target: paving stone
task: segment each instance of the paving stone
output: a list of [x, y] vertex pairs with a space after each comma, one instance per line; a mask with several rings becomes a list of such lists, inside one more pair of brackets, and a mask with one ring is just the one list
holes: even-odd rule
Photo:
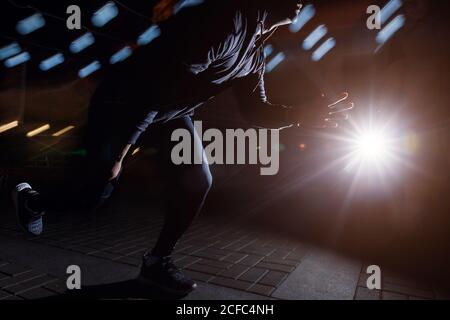
[[0, 272], [10, 276], [16, 276], [31, 270], [30, 268], [18, 265], [13, 263], [9, 263], [0, 267]]
[[201, 259], [196, 257], [186, 256], [184, 258], [178, 261], [177, 261], [176, 265], [180, 268], [185, 268], [197, 262], [201, 261]]
[[29, 281], [22, 282], [18, 284], [6, 287], [3, 289], [5, 290], [12, 293], [16, 294], [16, 295], [22, 292], [27, 291], [34, 288], [43, 286], [48, 283], [55, 281], [56, 281], [56, 279], [47, 275], [46, 275], [39, 277], [28, 280]]
[[89, 243], [89, 247], [90, 247], [96, 250], [104, 250], [112, 248], [113, 247], [109, 245], [102, 242], [91, 242], [93, 243]]
[[430, 299], [434, 298], [434, 293], [431, 291], [424, 290], [420, 289], [411, 288], [403, 286], [388, 283], [384, 283], [382, 287], [382, 289], [388, 291], [398, 293], [405, 295], [421, 297], [425, 298]]
[[197, 263], [215, 267], [222, 268], [227, 269], [225, 268], [229, 268], [234, 265], [233, 264], [228, 262], [222, 261], [213, 260], [207, 259], [202, 259]]
[[367, 287], [367, 281], [370, 276], [369, 274], [363, 272], [362, 274], [361, 272], [358, 282], [358, 286], [363, 287]]
[[257, 255], [266, 256], [270, 254], [275, 251], [275, 249], [268, 247], [262, 247], [248, 246], [238, 251], [240, 251], [246, 253]]
[[202, 264], [194, 263], [196, 264], [192, 264], [186, 267], [186, 269], [195, 271], [209, 274], [214, 275], [216, 275], [222, 271], [223, 269], [205, 265], [200, 265]]
[[401, 294], [386, 291], [382, 291], [382, 300], [407, 300], [408, 298], [408, 296]]
[[123, 256], [125, 257], [121, 257], [118, 259], [114, 260], [114, 261], [127, 264], [134, 266], [140, 266], [142, 262], [142, 260], [138, 258], [127, 256]]
[[127, 246], [122, 248], [118, 248], [112, 247], [104, 251], [106, 252], [123, 255], [128, 255], [134, 252], [146, 249], [141, 246], [136, 246], [132, 245], [134, 246]]
[[286, 259], [288, 255], [292, 252], [292, 250], [274, 249], [272, 249], [272, 252], [264, 259], [273, 260], [282, 260]]
[[10, 295], [4, 298], [0, 298], [0, 300], [5, 301], [14, 301], [23, 300], [23, 298], [13, 295]]
[[66, 280], [59, 280], [49, 283], [45, 284], [43, 287], [49, 290], [59, 294], [63, 294], [66, 293], [67, 289]]
[[171, 255], [172, 258], [174, 262], [176, 262], [185, 258], [186, 256], [187, 255], [179, 254], [175, 254], [175, 253]]
[[288, 273], [276, 271], [270, 271], [257, 283], [261, 284], [276, 287], [287, 277]]
[[210, 248], [208, 248], [203, 250], [194, 252], [192, 255], [203, 258], [211, 259], [216, 260], [221, 260], [229, 254], [231, 252], [227, 251], [218, 249]]
[[32, 290], [31, 290], [21, 293], [19, 296], [25, 299], [29, 300], [46, 298], [57, 295], [53, 292], [44, 288], [37, 288]]
[[361, 270], [361, 263], [324, 250], [315, 249], [309, 251], [303, 260], [299, 265], [277, 289], [272, 293], [272, 297], [281, 299], [298, 300], [353, 300]]
[[260, 262], [255, 266], [265, 269], [280, 271], [288, 273], [292, 272], [295, 268], [295, 267], [287, 265], [283, 265], [279, 264], [271, 263]]
[[284, 265], [290, 267], [296, 267], [299, 263], [299, 262], [292, 260], [284, 259], [280, 259], [269, 257], [265, 257], [262, 262], [267, 263], [272, 263], [280, 265]]
[[247, 255], [249, 256], [247, 256], [238, 263], [240, 264], [250, 266], [254, 266], [260, 262], [263, 258], [263, 256]]
[[307, 250], [305, 249], [300, 249], [302, 250], [297, 250], [290, 252], [286, 258], [286, 259], [293, 260], [298, 262], [302, 261], [306, 254], [307, 254]]
[[127, 254], [127, 256], [135, 257], [141, 259], [146, 252], [149, 250], [147, 249], [140, 249], [140, 250]]
[[265, 274], [269, 272], [268, 270], [260, 268], [254, 267], [253, 267], [239, 277], [239, 281], [240, 280], [251, 282], [256, 282], [262, 278]]
[[216, 248], [220, 249], [227, 248], [225, 247], [232, 245], [235, 241], [236, 243], [236, 239], [221, 239], [215, 243], [214, 246]]
[[358, 287], [356, 291], [355, 298], [355, 300], [380, 300], [381, 298], [381, 291], [379, 290], [369, 290], [368, 288], [364, 287]]
[[237, 278], [242, 274], [248, 270], [248, 266], [240, 265], [237, 264], [225, 270], [221, 271], [219, 275], [223, 277], [233, 278], [233, 279]]
[[88, 255], [94, 256], [100, 258], [111, 260], [114, 260], [119, 259], [124, 256], [108, 252], [98, 251], [96, 252], [90, 254]]
[[219, 277], [215, 277], [209, 282], [211, 283], [222, 286], [236, 289], [241, 290], [247, 290], [251, 285], [250, 283], [242, 281], [229, 278]]
[[189, 276], [194, 280], [198, 281], [207, 282], [211, 280], [214, 276], [210, 274], [207, 274], [190, 270], [185, 270], [185, 273]]
[[232, 253], [224, 257], [222, 260], [227, 262], [234, 263], [238, 263], [244, 259], [246, 256], [247, 258], [247, 254], [235, 252], [236, 253]]
[[422, 298], [420, 297], [408, 296], [408, 300], [421, 300], [419, 301], [428, 300], [432, 300], [430, 299]]
[[232, 244], [228, 246], [223, 247], [223, 249], [225, 249], [233, 251], [238, 251], [243, 250], [246, 246], [250, 245], [248, 241], [239, 241], [237, 242]]
[[45, 275], [34, 271], [30, 271], [25, 273], [18, 275], [14, 277], [10, 277], [6, 279], [0, 280], [0, 288], [6, 288], [13, 285], [38, 277]]
[[269, 296], [274, 292], [275, 288], [275, 287], [258, 284], [254, 284], [254, 285], [250, 287], [247, 291], [250, 292], [266, 296]]
[[409, 278], [402, 276], [394, 274], [388, 271], [384, 272], [382, 272], [382, 276], [383, 284], [388, 283], [402, 286], [421, 289], [425, 289], [427, 286], [418, 283]]
[[0, 290], [0, 300], [5, 298], [11, 295], [11, 294], [2, 290]]

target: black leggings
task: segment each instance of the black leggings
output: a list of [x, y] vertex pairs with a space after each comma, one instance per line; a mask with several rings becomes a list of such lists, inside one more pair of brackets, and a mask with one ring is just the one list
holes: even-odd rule
[[[139, 143], [157, 150], [158, 163], [169, 186], [169, 190], [163, 195], [166, 203], [165, 221], [159, 238], [151, 254], [161, 257], [170, 255], [177, 242], [191, 224], [197, 214], [201, 209], [212, 184], [212, 177], [206, 160], [204, 156], [202, 143], [193, 125], [191, 118], [187, 116], [159, 124], [152, 124], [142, 136]], [[110, 182], [108, 180], [111, 174], [111, 169], [119, 153], [128, 142], [114, 135], [113, 130], [100, 130], [95, 125], [95, 117], [89, 119], [90, 123], [88, 130], [87, 149], [87, 164], [82, 166], [80, 177], [82, 181], [75, 182], [71, 181], [68, 186], [75, 186], [79, 191], [68, 190], [64, 188], [58, 191], [42, 192], [47, 209], [64, 209], [68, 206], [79, 206], [82, 199], [81, 208], [98, 208], [110, 197], [118, 180]], [[171, 142], [172, 132], [177, 129], [184, 129], [190, 132], [192, 141], [198, 147], [192, 148], [192, 152], [202, 152], [201, 156], [204, 160], [202, 165], [174, 165], [171, 158], [172, 147], [179, 142]]]
[[[162, 124], [151, 125], [142, 138], [144, 144], [148, 144], [157, 149], [160, 165], [169, 184], [169, 189], [165, 195], [166, 206], [165, 221], [159, 238], [151, 254], [161, 257], [170, 255], [173, 248], [179, 239], [188, 228], [201, 209], [212, 184], [212, 178], [207, 160], [204, 155], [202, 142], [194, 128], [192, 121], [190, 117], [185, 117]], [[171, 142], [171, 136], [173, 131], [179, 128], [189, 130], [193, 144], [196, 144], [196, 148], [192, 147], [192, 156], [194, 156], [194, 152], [199, 152], [198, 157], [203, 160], [203, 164], [195, 165], [174, 165], [171, 158], [172, 148], [179, 142]]]

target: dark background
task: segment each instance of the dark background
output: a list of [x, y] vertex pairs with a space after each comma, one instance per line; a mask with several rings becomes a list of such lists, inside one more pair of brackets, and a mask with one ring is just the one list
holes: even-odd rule
[[[449, 7], [446, 1], [405, 0], [401, 11], [406, 17], [406, 25], [376, 53], [375, 32], [366, 28], [366, 7], [372, 4], [384, 5], [386, 1], [347, 0], [312, 1], [317, 11], [315, 16], [298, 34], [283, 28], [270, 41], [276, 52], [283, 51], [287, 59], [265, 78], [270, 101], [296, 106], [321, 94], [335, 94], [345, 90], [350, 92], [357, 108], [352, 118], [357, 122], [372, 117], [383, 123], [390, 121], [400, 137], [413, 137], [415, 149], [382, 175], [364, 175], [356, 179], [354, 174], [344, 173], [342, 165], [331, 165], [343, 155], [340, 143], [324, 134], [342, 135], [351, 129], [350, 124], [334, 131], [320, 133], [296, 130], [283, 130], [280, 174], [274, 177], [261, 177], [256, 166], [212, 166], [215, 184], [203, 214], [234, 219], [246, 217], [253, 223], [321, 245], [330, 246], [369, 261], [374, 261], [450, 287], [450, 214], [449, 85]], [[119, 16], [103, 28], [97, 29], [90, 24], [90, 14], [83, 14], [83, 25], [95, 31], [96, 44], [76, 56], [71, 54], [63, 65], [45, 73], [36, 69], [39, 61], [59, 51], [65, 52], [70, 41], [87, 31], [67, 31], [64, 20], [46, 16], [46, 26], [28, 36], [20, 37], [14, 31], [15, 22], [33, 13], [33, 9], [19, 8], [29, 3], [53, 16], [65, 17], [65, 7], [78, 3], [84, 12], [93, 12], [105, 1], [14, 1], [3, 1], [0, 10], [0, 47], [15, 39], [33, 56], [29, 63], [10, 69], [0, 66], [0, 125], [18, 119], [21, 126], [0, 135], [0, 149], [2, 194], [0, 212], [8, 206], [7, 195], [8, 183], [19, 177], [25, 176], [38, 182], [38, 186], [69, 178], [71, 170], [83, 156], [83, 148], [78, 144], [83, 132], [89, 99], [104, 73], [100, 71], [85, 79], [77, 79], [77, 71], [94, 58], [106, 62], [109, 56], [128, 43], [152, 23], [143, 16], [150, 16], [153, 1], [126, 1], [127, 6], [143, 15], [139, 16], [121, 6]], [[228, 128], [248, 126], [241, 117], [232, 91], [227, 91], [203, 107], [196, 115], [207, 127]], [[123, 178], [137, 193], [158, 192], [157, 171], [152, 165], [155, 150], [144, 149], [130, 163], [129, 175]], [[301, 48], [301, 42], [318, 24], [327, 24], [329, 36], [336, 38], [337, 46], [319, 62], [311, 61], [310, 54]], [[25, 137], [25, 132], [49, 122], [53, 132], [72, 124], [77, 128], [61, 138], [54, 138], [47, 132], [31, 139]]]

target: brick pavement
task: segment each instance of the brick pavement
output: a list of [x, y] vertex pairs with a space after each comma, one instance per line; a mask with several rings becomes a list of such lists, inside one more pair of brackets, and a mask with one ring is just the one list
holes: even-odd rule
[[[203, 283], [250, 293], [269, 298], [315, 248], [283, 237], [269, 234], [265, 231], [252, 229], [242, 224], [236, 224], [204, 218], [200, 218], [182, 239], [176, 249], [173, 257], [177, 265], [184, 269], [192, 278]], [[111, 216], [89, 219], [73, 216], [63, 218], [47, 223], [45, 234], [41, 237], [27, 238], [27, 240], [39, 245], [57, 248], [95, 258], [135, 267], [139, 266], [141, 257], [145, 250], [155, 242], [163, 219], [157, 215], [134, 214], [131, 220], [128, 214], [112, 214]], [[64, 281], [55, 277], [14, 263], [0, 260], [0, 299], [33, 299], [56, 295], [64, 292]], [[358, 283], [354, 290], [354, 299], [383, 299], [387, 300], [398, 299], [436, 299], [440, 296], [433, 290], [401, 278], [389, 273], [383, 274], [383, 291], [370, 291], [365, 286], [366, 276], [363, 265], [359, 275], [355, 274]], [[17, 229], [14, 223], [10, 222], [0, 226], [0, 234], [7, 237], [20, 238], [25, 237]]]

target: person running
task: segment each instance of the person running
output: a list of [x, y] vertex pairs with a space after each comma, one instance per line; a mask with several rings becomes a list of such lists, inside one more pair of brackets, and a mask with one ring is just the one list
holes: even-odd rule
[[[194, 128], [191, 118], [195, 109], [228, 88], [234, 87], [241, 103], [243, 115], [255, 126], [276, 129], [297, 125], [302, 126], [313, 124], [325, 127], [336, 126], [338, 120], [347, 120], [346, 112], [354, 106], [347, 102], [348, 94], [332, 104], [325, 104], [314, 112], [314, 117], [306, 120], [298, 110], [269, 102], [264, 89], [264, 77], [265, 67], [264, 44], [278, 27], [292, 23], [301, 10], [302, 5], [300, 0], [207, 0], [200, 5], [184, 9], [166, 20], [159, 23], [161, 35], [146, 46], [139, 47], [130, 58], [112, 68], [97, 89], [91, 100], [88, 123], [86, 182], [84, 201], [89, 207], [97, 207], [110, 197], [130, 149], [145, 132], [158, 147], [162, 166], [170, 182], [170, 193], [163, 227], [155, 246], [144, 255], [139, 279], [175, 294], [186, 294], [196, 288], [196, 283], [178, 269], [169, 258], [177, 242], [190, 225], [202, 207], [212, 183], [212, 178], [206, 159], [201, 165], [195, 164], [174, 165], [169, 157], [174, 144], [170, 138], [173, 131], [180, 128], [187, 129], [191, 134], [200, 158], [204, 157], [203, 146]], [[43, 231], [43, 214], [55, 197], [43, 195], [36, 191], [27, 183], [18, 184], [13, 192], [19, 223], [25, 231], [37, 235]], [[157, 8], [170, 8], [171, 0], [162, 0]]]

